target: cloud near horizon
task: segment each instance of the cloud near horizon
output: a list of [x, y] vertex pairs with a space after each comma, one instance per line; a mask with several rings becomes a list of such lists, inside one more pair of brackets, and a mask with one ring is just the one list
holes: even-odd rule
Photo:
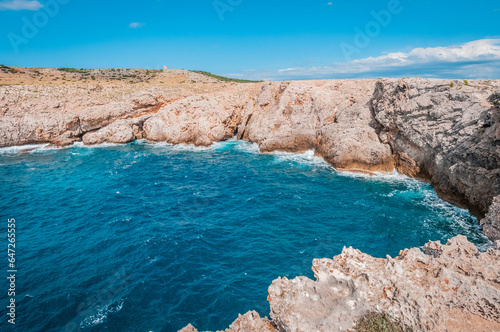
[[9, 0], [5, 1], [0, 1], [0, 9], [1, 11], [10, 10], [18, 11], [23, 10], [27, 10], [36, 11], [42, 8], [43, 8], [43, 6], [39, 1], [35, 0]]
[[260, 78], [273, 80], [292, 79], [335, 78], [365, 78], [388, 77], [416, 76], [425, 77], [456, 78], [473, 78], [500, 79], [500, 39], [482, 39], [458, 45], [441, 47], [416, 48], [408, 52], [395, 52], [384, 55], [345, 62], [340, 62], [327, 66], [286, 68], [273, 71], [264, 71], [248, 70], [236, 76], [254, 79]]

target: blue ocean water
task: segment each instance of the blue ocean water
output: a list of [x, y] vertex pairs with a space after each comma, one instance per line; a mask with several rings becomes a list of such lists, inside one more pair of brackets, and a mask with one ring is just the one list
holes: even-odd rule
[[[376, 177], [338, 173], [311, 152], [299, 155], [280, 153], [259, 155], [257, 145], [236, 141], [218, 143], [209, 148], [155, 144], [139, 141], [126, 145], [105, 145], [98, 147], [73, 146], [65, 149], [16, 148], [0, 149], [0, 214], [5, 230], [2, 239], [3, 262], [7, 271], [7, 218], [15, 218], [17, 226], [17, 331], [176, 331], [191, 322], [200, 330], [224, 329], [241, 313], [255, 309], [263, 316], [268, 315], [267, 288], [277, 276], [313, 276], [311, 269], [312, 259], [338, 255], [344, 246], [352, 246], [377, 257], [396, 256], [401, 249], [421, 246], [430, 239], [442, 241], [461, 233], [483, 249], [490, 245], [470, 214], [438, 199], [430, 185], [395, 174]], [[3, 277], [0, 293], [1, 308], [7, 305], [7, 283]], [[4, 313], [1, 328], [8, 330]]]

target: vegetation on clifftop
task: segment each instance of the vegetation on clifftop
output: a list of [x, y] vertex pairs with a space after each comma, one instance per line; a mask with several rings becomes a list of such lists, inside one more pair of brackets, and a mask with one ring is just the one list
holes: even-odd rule
[[412, 332], [412, 329], [406, 327], [402, 324], [393, 320], [387, 313], [370, 313], [365, 316], [358, 321], [355, 327], [354, 331], [359, 332]]
[[70, 73], [79, 73], [83, 74], [88, 72], [84, 69], [68, 68], [58, 68], [58, 70]]
[[261, 82], [263, 81], [258, 81], [246, 80], [230, 78], [213, 74], [205, 71], [201, 71], [191, 70], [189, 71], [200, 74], [216, 79], [220, 81], [227, 82], [246, 83], [256, 83]]
[[14, 73], [18, 73], [19, 71], [17, 69], [3, 65], [2, 63], [0, 66], [0, 69], [5, 72]]

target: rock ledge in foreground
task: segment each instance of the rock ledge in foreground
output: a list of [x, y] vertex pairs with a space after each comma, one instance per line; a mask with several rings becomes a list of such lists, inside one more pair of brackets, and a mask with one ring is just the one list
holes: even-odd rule
[[341, 254], [331, 259], [314, 259], [313, 269], [316, 280], [300, 277], [293, 279], [277, 278], [269, 288], [269, 298], [272, 322], [261, 319], [255, 311], [242, 316], [225, 332], [240, 331], [251, 332], [279, 330], [288, 332], [303, 331], [347, 331], [353, 328], [356, 322], [368, 313], [377, 312], [387, 312], [392, 318], [417, 331], [500, 331], [500, 246], [500, 242], [485, 252], [481, 252], [463, 236], [457, 236], [444, 245], [439, 242], [429, 242], [421, 250], [417, 248], [403, 250], [398, 257], [382, 259], [373, 257], [352, 248], [344, 248]]

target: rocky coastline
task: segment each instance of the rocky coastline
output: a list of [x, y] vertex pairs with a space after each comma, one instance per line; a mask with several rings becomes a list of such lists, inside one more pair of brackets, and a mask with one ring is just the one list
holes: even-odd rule
[[[330, 259], [315, 259], [312, 268], [316, 280], [303, 277], [293, 279], [277, 278], [268, 289], [272, 320], [262, 318], [254, 311], [241, 316], [224, 332], [291, 331], [349, 331], [355, 329], [356, 322], [368, 313], [377, 312], [386, 312], [393, 318], [411, 331], [498, 331], [500, 327], [499, 277], [500, 241], [496, 241], [496, 246], [483, 253], [478, 252], [477, 248], [463, 236], [457, 236], [444, 245], [439, 242], [429, 242], [421, 250], [417, 248], [402, 250], [397, 258], [374, 258], [353, 248], [344, 248], [341, 254]], [[180, 332], [197, 332], [195, 328], [189, 325]]]
[[[478, 217], [486, 235], [494, 241], [500, 239], [500, 81], [471, 81], [427, 79], [334, 80], [247, 83], [222, 83], [192, 72], [170, 70], [159, 75], [171, 81], [167, 84], [120, 85], [98, 82], [94, 83], [59, 85], [50, 84], [0, 85], [0, 147], [46, 143], [63, 146], [79, 142], [89, 145], [105, 143], [126, 143], [139, 139], [160, 142], [206, 146], [235, 137], [258, 144], [261, 152], [281, 151], [300, 152], [312, 149], [338, 170], [372, 173], [398, 171], [403, 174], [430, 182], [442, 198], [469, 210]], [[333, 259], [318, 259], [312, 262], [316, 280], [301, 277], [291, 280], [278, 278], [269, 288], [270, 321], [253, 312], [240, 316], [227, 331], [345, 331], [353, 328], [357, 319], [370, 312], [384, 312], [416, 331], [500, 331], [500, 243], [482, 254], [462, 236], [450, 240], [446, 245], [430, 241], [422, 250], [416, 248], [402, 251], [397, 258], [376, 259], [349, 247]], [[196, 331], [191, 325], [182, 331]]]

